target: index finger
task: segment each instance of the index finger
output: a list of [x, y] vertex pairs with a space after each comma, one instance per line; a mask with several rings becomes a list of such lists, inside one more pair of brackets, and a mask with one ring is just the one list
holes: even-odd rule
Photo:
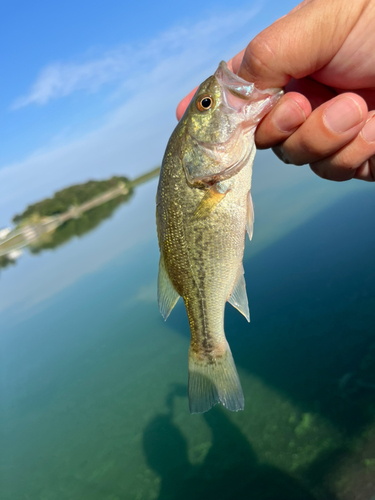
[[242, 78], [253, 83], [259, 88], [285, 87], [291, 78], [300, 79], [312, 74], [324, 67], [334, 56], [342, 45], [361, 15], [363, 8], [363, 1], [351, 2], [340, 0], [313, 0], [302, 4], [285, 16], [279, 19], [255, 37], [246, 48], [238, 74]]

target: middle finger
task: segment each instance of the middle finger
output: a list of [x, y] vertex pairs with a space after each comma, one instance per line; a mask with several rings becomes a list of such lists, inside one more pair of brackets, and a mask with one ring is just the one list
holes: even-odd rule
[[273, 148], [275, 153], [285, 162], [300, 165], [311, 163], [321, 160], [331, 155], [340, 149], [352, 140], [361, 130], [367, 118], [367, 106], [364, 100], [356, 94], [350, 93], [346, 93], [336, 97], [316, 108], [302, 125], [289, 137], [281, 144]]

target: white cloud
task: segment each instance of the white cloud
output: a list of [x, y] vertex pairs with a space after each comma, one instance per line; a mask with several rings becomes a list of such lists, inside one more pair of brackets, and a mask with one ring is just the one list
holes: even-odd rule
[[[169, 136], [176, 123], [174, 114], [177, 103], [188, 91], [214, 71], [219, 61], [228, 58], [244, 47], [254, 34], [249, 23], [256, 11], [237, 12], [200, 22], [193, 26], [176, 28], [137, 48], [120, 47], [93, 60], [82, 63], [56, 63], [43, 70], [29, 93], [18, 101], [18, 107], [33, 103], [42, 104], [79, 90], [93, 91], [111, 81], [117, 82], [116, 103], [123, 100], [111, 113], [104, 117], [97, 128], [58, 147], [54, 144], [46, 145], [43, 151], [36, 151], [24, 160], [9, 164], [0, 169], [0, 228], [7, 225], [14, 214], [23, 210], [28, 204], [49, 196], [62, 187], [94, 178], [104, 178], [115, 173], [134, 177], [160, 163]], [[3, 273], [0, 293], [0, 311], [21, 306], [27, 308], [39, 303], [79, 279], [82, 275], [91, 273], [126, 249], [144, 241], [154, 229], [154, 185], [147, 188], [147, 208], [138, 197], [128, 206], [129, 239], [125, 242], [121, 232], [107, 221], [108, 235], [101, 239], [102, 232], [89, 235], [85, 238], [61, 249], [53, 255], [62, 259], [61, 267], [51, 258], [45, 280], [41, 280], [37, 268], [31, 267], [26, 279], [30, 286], [19, 288], [12, 274], [25, 272], [27, 262], [22, 260], [10, 274]], [[263, 154], [264, 169], [256, 167], [254, 179], [254, 194], [265, 201], [261, 208], [290, 221], [288, 228], [291, 229], [301, 222], [302, 212], [305, 220], [343, 193], [365, 183], [349, 184], [339, 192], [336, 185], [308, 177], [308, 170], [284, 166], [268, 152]], [[263, 248], [273, 240], [281, 236], [275, 223], [276, 230], [256, 226], [257, 248]], [[286, 197], [290, 200], [288, 213], [279, 210]], [[148, 299], [148, 289], [139, 290], [139, 298]], [[67, 274], [64, 259], [70, 259], [71, 264]]]
[[[168, 138], [175, 124], [175, 108], [179, 100], [198, 83], [210, 75], [216, 68], [219, 61], [233, 55], [245, 45], [252, 34], [248, 24], [257, 11], [250, 9], [246, 12], [237, 12], [212, 18], [192, 26], [176, 28], [162, 34], [156, 39], [135, 49], [119, 48], [97, 60], [78, 65], [63, 64], [64, 70], [56, 72], [50, 83], [46, 77], [38, 80], [24, 102], [44, 102], [84, 87], [89, 90], [120, 74], [119, 68], [122, 64], [123, 75], [117, 86], [116, 103], [122, 101], [110, 114], [102, 118], [101, 125], [96, 129], [58, 147], [46, 145], [43, 151], [36, 151], [24, 160], [6, 165], [0, 169], [0, 227], [7, 225], [14, 214], [23, 210], [26, 205], [48, 196], [65, 186], [92, 178], [102, 178], [117, 173], [134, 176], [160, 163]], [[131, 67], [131, 72], [125, 73], [124, 67]]]
[[84, 90], [94, 91], [98, 89], [105, 83], [112, 81], [122, 75], [126, 66], [126, 61], [123, 53], [109, 54], [98, 60], [89, 61], [83, 64], [71, 63], [55, 63], [48, 66], [41, 71], [39, 76], [27, 96], [18, 98], [13, 104], [12, 109], [17, 109], [32, 104], [44, 105], [50, 100], [66, 96], [77, 90]]
[[172, 57], [183, 52], [191, 53], [192, 49], [207, 48], [211, 45], [213, 40], [217, 40], [218, 35], [227, 35], [235, 29], [240, 29], [257, 13], [257, 9], [250, 9], [245, 12], [236, 12], [202, 21], [192, 26], [180, 26], [163, 33], [157, 38], [137, 47], [127, 45], [118, 47], [101, 55], [100, 57], [82, 62], [55, 62], [43, 68], [27, 95], [19, 98], [12, 104], [12, 109], [17, 109], [32, 104], [44, 105], [53, 99], [64, 97], [76, 91], [83, 90], [93, 92], [101, 88], [104, 84], [122, 79], [133, 79], [135, 75], [145, 76], [144, 72]]

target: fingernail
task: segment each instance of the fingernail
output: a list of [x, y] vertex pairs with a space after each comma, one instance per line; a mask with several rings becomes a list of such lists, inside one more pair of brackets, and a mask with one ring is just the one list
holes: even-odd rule
[[366, 123], [362, 130], [362, 135], [364, 139], [368, 142], [375, 142], [375, 115], [373, 115]]
[[325, 111], [323, 117], [326, 126], [335, 133], [342, 133], [347, 131], [359, 124], [362, 120], [362, 111], [359, 105], [351, 97], [343, 97], [335, 100]]
[[272, 120], [274, 125], [283, 133], [287, 133], [291, 132], [304, 122], [307, 119], [303, 110], [296, 102], [289, 98], [280, 104], [275, 110], [273, 114]]

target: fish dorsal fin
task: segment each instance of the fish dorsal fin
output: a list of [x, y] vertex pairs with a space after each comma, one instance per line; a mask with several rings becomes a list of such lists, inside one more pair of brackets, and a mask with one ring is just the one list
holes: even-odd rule
[[246, 287], [244, 276], [244, 270], [242, 264], [239, 272], [237, 280], [235, 284], [232, 292], [228, 300], [228, 302], [240, 312], [246, 318], [249, 323], [250, 321], [250, 317]]
[[195, 211], [193, 215], [198, 218], [202, 218], [210, 214], [216, 207], [224, 198], [229, 191], [229, 190], [223, 193], [219, 191], [216, 185], [215, 185], [207, 189], [203, 197]]
[[165, 266], [164, 259], [163, 255], [161, 255], [159, 264], [158, 285], [158, 290], [157, 294], [159, 310], [165, 321], [166, 320], [179, 299], [179, 295], [176, 291], [167, 273]]
[[253, 234], [254, 216], [254, 211], [252, 198], [251, 193], [249, 190], [248, 197], [247, 208], [247, 212], [246, 229], [250, 240], [251, 242]]

